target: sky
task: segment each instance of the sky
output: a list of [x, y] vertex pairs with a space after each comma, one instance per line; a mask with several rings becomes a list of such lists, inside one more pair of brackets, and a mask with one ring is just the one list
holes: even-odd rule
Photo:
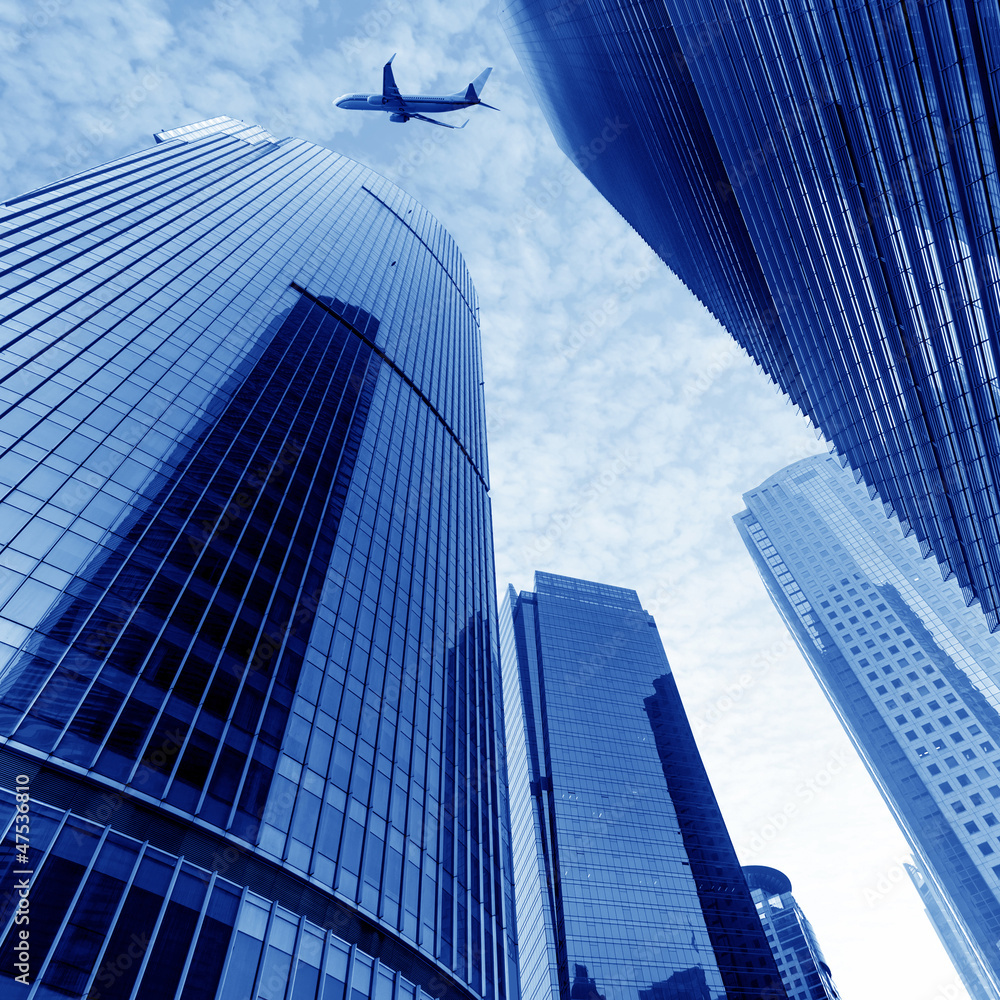
[[[773, 608], [732, 523], [743, 493], [792, 461], [828, 450], [825, 443], [558, 149], [500, 27], [494, 3], [471, 0], [383, 0], [379, 2], [132, 0], [0, 0], [0, 171], [3, 199], [152, 143], [152, 132], [222, 114], [260, 123], [279, 136], [296, 135], [350, 156], [386, 175], [423, 203], [454, 234], [480, 297], [498, 588], [531, 589], [535, 569], [633, 588], [654, 616], [741, 862], [784, 870], [816, 931], [844, 1000], [965, 1000], [966, 996], [903, 872], [906, 844]], [[331, 104], [341, 93], [381, 89], [381, 66], [394, 52], [396, 78], [403, 92], [455, 92], [492, 64], [484, 98], [502, 110], [473, 109], [462, 132], [338, 109]]]

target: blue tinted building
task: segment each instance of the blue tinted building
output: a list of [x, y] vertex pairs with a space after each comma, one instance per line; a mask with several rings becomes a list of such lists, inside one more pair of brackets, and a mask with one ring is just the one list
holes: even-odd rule
[[686, 718], [652, 617], [642, 609], [635, 591], [537, 572], [534, 592], [510, 592], [500, 615], [522, 995], [537, 1000], [696, 1000], [785, 998], [785, 993]]
[[983, 977], [979, 962], [970, 950], [964, 933], [956, 923], [948, 904], [940, 895], [934, 883], [914, 864], [904, 863], [905, 870], [925, 907], [925, 911], [967, 991], [973, 1000], [992, 1000], [997, 995], [989, 982]]
[[781, 975], [789, 1000], [838, 1000], [839, 995], [833, 983], [832, 976], [812, 927], [792, 893], [791, 881], [778, 870], [762, 866], [745, 866], [743, 871]]
[[[990, 634], [977, 609], [967, 607], [957, 580], [942, 581], [940, 569], [883, 509], [840, 463], [828, 455], [795, 462], [743, 496], [748, 508], [734, 518], [775, 605], [857, 749], [915, 855], [926, 889], [922, 896], [938, 905], [937, 928], [947, 926], [955, 942], [949, 953], [977, 971], [963, 975], [974, 997], [1000, 998], [1000, 637]], [[970, 983], [982, 980], [979, 993]]]
[[802, 411], [811, 418], [879, 495], [956, 576], [968, 601], [978, 595], [992, 630], [1000, 626], [1000, 424], [998, 419], [1000, 192], [995, 180], [1000, 152], [1000, 17], [995, 4], [887, 2], [809, 4], [801, 0], [648, 0], [638, 3], [512, 0], [501, 6], [502, 22], [562, 148]]
[[[497, 634], [476, 295], [455, 244], [441, 226], [403, 192], [355, 162], [299, 139], [277, 140], [258, 127], [220, 118], [157, 134], [157, 145], [32, 192], [0, 206], [0, 445], [2, 564], [0, 585], [0, 992], [5, 997], [323, 1000], [516, 997]], [[20, 938], [18, 880], [29, 871], [30, 948]], [[30, 850], [19, 851], [16, 793], [29, 799]]]

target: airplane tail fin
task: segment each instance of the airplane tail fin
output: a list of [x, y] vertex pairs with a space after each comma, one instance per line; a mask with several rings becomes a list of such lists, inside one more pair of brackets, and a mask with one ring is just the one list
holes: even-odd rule
[[466, 100], [478, 102], [480, 99], [480, 95], [487, 80], [492, 70], [492, 67], [488, 67], [471, 83], [470, 83], [466, 92]]

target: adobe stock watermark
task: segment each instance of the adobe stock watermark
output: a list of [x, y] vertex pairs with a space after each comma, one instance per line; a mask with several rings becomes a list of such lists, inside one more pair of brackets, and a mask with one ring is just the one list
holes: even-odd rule
[[572, 330], [564, 342], [559, 354], [566, 360], [571, 360], [597, 333], [617, 325], [618, 321], [616, 314], [619, 308], [631, 299], [655, 272], [659, 262], [658, 256], [652, 249], [647, 247], [646, 257], [616, 284], [615, 292], [589, 311], [586, 318]]
[[230, 503], [221, 510], [215, 521], [203, 520], [201, 524], [202, 531], [198, 536], [188, 535], [188, 541], [194, 553], [200, 553], [214, 537], [243, 519], [244, 515], [253, 507], [261, 493], [271, 484], [279, 481], [289, 467], [293, 467], [304, 446], [302, 442], [292, 441], [271, 462], [259, 464], [253, 468], [242, 482]]
[[362, 53], [366, 47], [366, 43], [383, 37], [386, 31], [392, 24], [394, 18], [408, 10], [409, 6], [401, 0], [385, 0], [380, 5], [368, 11], [362, 19], [360, 24], [354, 35], [343, 42], [344, 52], [348, 55], [356, 55]]
[[757, 856], [784, 832], [802, 812], [802, 805], [812, 801], [833, 783], [837, 775], [850, 765], [853, 759], [851, 752], [845, 748], [832, 753], [824, 767], [805, 780], [798, 783], [793, 790], [793, 798], [786, 802], [780, 810], [768, 816], [766, 820], [748, 839], [738, 853], [741, 858], [749, 860]]
[[865, 886], [863, 890], [864, 899], [869, 909], [873, 908], [890, 895], [899, 884], [913, 884], [906, 867], [913, 865], [910, 858], [901, 856], [894, 859], [892, 864], [877, 877], [873, 885]]
[[570, 507], [552, 514], [544, 532], [522, 551], [522, 557], [530, 563], [540, 555], [548, 551], [557, 540], [581, 517], [588, 506], [597, 498], [607, 493], [634, 464], [636, 459], [631, 449], [617, 449], [615, 459], [580, 492], [578, 500]]
[[570, 162], [564, 165], [554, 177], [543, 179], [540, 184], [542, 190], [528, 195], [527, 203], [513, 220], [514, 228], [521, 233], [551, 206], [566, 195], [569, 186], [577, 176], [574, 167], [585, 173], [630, 126], [617, 115], [614, 119], [605, 118], [600, 132], [587, 143], [581, 145], [569, 156]]
[[94, 162], [95, 154], [109, 137], [114, 136], [125, 117], [144, 102], [170, 80], [170, 75], [158, 67], [147, 71], [136, 84], [120, 93], [107, 107], [103, 115], [92, 118], [77, 140], [66, 147], [60, 164], [66, 169], [74, 170]]
[[0, 53], [13, 54], [24, 45], [40, 37], [52, 24], [56, 20], [70, 9], [70, 0], [35, 0], [32, 11], [14, 28], [0, 32]]
[[796, 649], [795, 642], [789, 635], [776, 641], [756, 654], [751, 661], [750, 668], [742, 672], [736, 680], [726, 685], [722, 694], [718, 695], [703, 712], [691, 719], [692, 731], [696, 737], [714, 725], [743, 699], [749, 690], [768, 674], [772, 667]]

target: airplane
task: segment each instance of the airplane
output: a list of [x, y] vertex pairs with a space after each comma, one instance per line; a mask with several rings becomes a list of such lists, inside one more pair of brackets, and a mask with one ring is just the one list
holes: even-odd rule
[[383, 71], [383, 91], [379, 94], [345, 94], [334, 102], [335, 106], [349, 110], [383, 111], [389, 114], [391, 122], [401, 123], [414, 119], [453, 129], [464, 128], [468, 120], [460, 126], [454, 126], [427, 116], [427, 113], [443, 113], [477, 105], [495, 110], [500, 110], [482, 101], [479, 96], [493, 67], [488, 67], [462, 92], [445, 96], [413, 95], [402, 95], [396, 84], [391, 67], [395, 53], [385, 65]]

